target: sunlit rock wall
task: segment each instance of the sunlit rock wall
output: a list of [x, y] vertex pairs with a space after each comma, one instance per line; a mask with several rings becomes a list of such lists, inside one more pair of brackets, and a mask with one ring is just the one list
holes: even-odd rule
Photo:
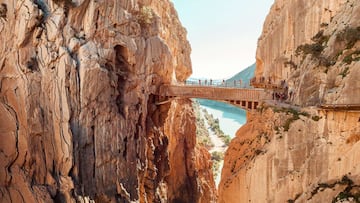
[[275, 1], [267, 18], [264, 24], [263, 32], [258, 42], [256, 76], [268, 78], [279, 84], [281, 80], [285, 80], [290, 90], [294, 93], [294, 97], [291, 102], [295, 104], [305, 106], [309, 105], [330, 104], [350, 104], [359, 103], [360, 99], [360, 84], [357, 77], [359, 74], [358, 69], [359, 64], [357, 59], [359, 54], [360, 43], [350, 43], [359, 40], [360, 30], [359, 16], [360, 6], [358, 1], [344, 1], [332, 0], [330, 1]]
[[[193, 117], [188, 104], [173, 106], [154, 106], [155, 97], [150, 94], [161, 84], [184, 80], [191, 74], [190, 47], [186, 39], [186, 31], [181, 25], [172, 4], [168, 1], [137, 1], [131, 0], [109, 1], [81, 0], [25, 0], [13, 1], [1, 0], [0, 6], [0, 79], [0, 202], [47, 202], [56, 201], [63, 202], [95, 200], [99, 202], [164, 202], [176, 199], [185, 202], [211, 201], [215, 200], [214, 183], [212, 179], [205, 181], [202, 175], [211, 172], [208, 153], [194, 148], [195, 131], [192, 126], [185, 131], [170, 131], [164, 129], [175, 125], [187, 126]], [[176, 167], [181, 162], [185, 166], [179, 176]], [[190, 144], [177, 143], [170, 140], [179, 139]], [[187, 187], [187, 192], [179, 194], [180, 189]], [[180, 158], [174, 159], [174, 150]], [[180, 118], [184, 114], [188, 115], [188, 119]], [[205, 165], [198, 166], [200, 159]], [[207, 194], [203, 193], [204, 188], [208, 188]]]

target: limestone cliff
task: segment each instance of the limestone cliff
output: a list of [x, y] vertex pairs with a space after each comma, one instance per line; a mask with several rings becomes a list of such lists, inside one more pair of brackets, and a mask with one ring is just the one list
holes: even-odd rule
[[310, 108], [298, 112], [285, 109], [265, 107], [263, 111], [251, 116], [247, 124], [238, 131], [236, 137], [231, 143], [225, 155], [224, 165], [219, 192], [219, 202], [331, 202], [338, 197], [359, 197], [360, 177], [360, 141], [359, 112], [334, 112], [318, 111]]
[[190, 47], [186, 39], [186, 31], [182, 28], [172, 4], [168, 0], [158, 1], [111, 0], [107, 1], [83, 0], [22, 0], [14, 1], [0, 0], [0, 101], [0, 202], [67, 202], [96, 200], [102, 202], [210, 202], [215, 200], [214, 183], [212, 177], [208, 153], [195, 147], [195, 132], [193, 124], [193, 113], [186, 101], [174, 102], [170, 105], [155, 106], [155, 98], [152, 94], [160, 84], [184, 80], [191, 74]]
[[315, 105], [322, 103], [351, 104], [360, 101], [360, 84], [358, 78], [359, 72], [358, 63], [360, 44], [358, 43], [360, 32], [359, 14], [360, 10], [359, 2], [354, 0], [350, 1], [339, 0], [321, 1], [286, 1], [276, 0], [264, 24], [263, 32], [258, 42], [258, 47], [256, 56], [257, 62], [256, 76], [259, 77], [271, 78], [271, 80], [278, 83], [282, 80], [286, 80], [289, 87], [295, 93], [292, 102], [300, 106]]
[[258, 43], [256, 76], [268, 78], [278, 83], [283, 80], [294, 93], [294, 97], [285, 101], [290, 104], [278, 106], [274, 103], [269, 105], [265, 105], [257, 111], [248, 115], [248, 123], [239, 130], [236, 137], [231, 143], [225, 155], [224, 166], [219, 191], [219, 203], [244, 202], [359, 202], [360, 192], [360, 112], [343, 110], [336, 111], [319, 108], [320, 104], [360, 104], [359, 61], [360, 39], [360, 2], [355, 0], [341, 1], [289, 0], [291, 1], [276, 0], [264, 24], [263, 32]]

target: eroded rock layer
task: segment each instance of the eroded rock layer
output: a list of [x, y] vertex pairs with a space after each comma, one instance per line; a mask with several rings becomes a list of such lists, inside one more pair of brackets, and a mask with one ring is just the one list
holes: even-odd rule
[[110, 1], [80, 0], [30, 0], [8, 1], [0, 1], [0, 122], [0, 202], [46, 202], [57, 201], [64, 202], [96, 200], [100, 202], [129, 202], [133, 201], [148, 202], [207, 202], [215, 200], [215, 193], [208, 153], [195, 147], [195, 132], [193, 124], [193, 113], [187, 101], [161, 106], [155, 106], [155, 98], [152, 94], [160, 84], [184, 80], [191, 74], [190, 47], [186, 39], [186, 31], [182, 28], [172, 4], [168, 1], [136, 1], [132, 0]]

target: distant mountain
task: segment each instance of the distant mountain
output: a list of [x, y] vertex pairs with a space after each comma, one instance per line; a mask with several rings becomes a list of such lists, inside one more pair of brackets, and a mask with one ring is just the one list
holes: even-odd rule
[[256, 65], [255, 63], [238, 73], [229, 79], [226, 80], [226, 82], [232, 84], [235, 79], [238, 83], [239, 80], [242, 80], [242, 83], [245, 84], [249, 84], [251, 78], [255, 77], [254, 76]]
[[[238, 73], [232, 77], [226, 80], [227, 85], [230, 85], [234, 84], [234, 80], [236, 81], [236, 85], [240, 84], [239, 83], [239, 80], [241, 80], [243, 85], [249, 86], [251, 78], [255, 77], [254, 76], [256, 65], [255, 63]], [[208, 84], [210, 83], [210, 80], [207, 78], [197, 78], [191, 77], [185, 82], [188, 84], [199, 84], [199, 79], [201, 82], [201, 84], [204, 84], [204, 82]], [[222, 80], [217, 80], [213, 79], [215, 80], [211, 80], [211, 84], [216, 85], [222, 85], [224, 84]]]

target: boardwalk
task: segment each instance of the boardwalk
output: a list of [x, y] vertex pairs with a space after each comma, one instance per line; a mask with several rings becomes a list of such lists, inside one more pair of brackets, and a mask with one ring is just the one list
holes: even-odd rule
[[322, 104], [319, 106], [321, 109], [328, 110], [333, 110], [337, 111], [335, 110], [344, 111], [351, 111], [349, 110], [356, 111], [360, 111], [360, 104]]
[[[255, 78], [251, 79], [250, 84], [243, 83], [241, 80], [232, 82], [207, 80], [191, 81], [187, 81], [183, 84], [171, 85], [162, 85], [155, 93], [158, 97], [157, 105], [166, 103], [176, 98], [199, 98], [219, 101], [231, 104], [239, 107], [245, 110], [254, 110], [263, 102], [271, 103], [276, 100], [278, 104], [287, 100], [289, 95], [287, 85], [285, 80], [280, 81], [280, 83], [272, 83], [273, 80], [261, 77], [262, 78]], [[360, 104], [320, 104], [318, 108], [326, 110], [355, 111], [360, 111]], [[279, 95], [284, 97], [278, 98]], [[252, 88], [248, 85], [254, 86]]]
[[207, 86], [185, 85], [165, 85], [160, 87], [158, 94], [160, 97], [160, 102], [163, 101], [178, 97], [183, 98], [200, 98], [220, 101], [232, 104], [239, 107], [247, 110], [251, 110], [256, 109], [261, 101], [271, 99], [271, 94], [267, 93], [264, 89], [244, 88], [234, 88], [214, 86]]

